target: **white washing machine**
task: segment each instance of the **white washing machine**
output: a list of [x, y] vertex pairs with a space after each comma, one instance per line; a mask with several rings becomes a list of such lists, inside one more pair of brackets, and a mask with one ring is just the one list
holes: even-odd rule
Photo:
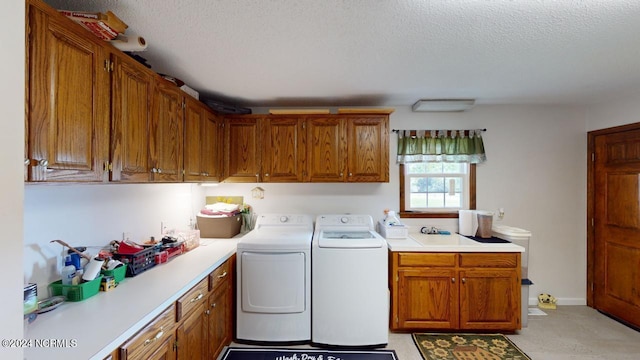
[[236, 336], [238, 341], [290, 343], [309, 342], [311, 338], [311, 244], [313, 233], [313, 219], [310, 215], [286, 214], [266, 214], [258, 216], [254, 229], [239, 240], [237, 247], [237, 302], [236, 311], [237, 327]]
[[321, 215], [316, 218], [316, 222], [312, 246], [312, 344], [320, 346], [358, 347], [380, 347], [388, 344], [389, 301], [388, 280], [388, 253], [386, 240], [374, 231], [374, 225], [372, 217], [368, 215]]

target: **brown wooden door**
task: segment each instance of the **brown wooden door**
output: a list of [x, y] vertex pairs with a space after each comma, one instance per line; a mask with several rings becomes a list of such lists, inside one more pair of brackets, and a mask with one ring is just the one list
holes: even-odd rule
[[594, 249], [593, 255], [595, 268], [594, 277], [594, 308], [636, 326], [640, 326], [640, 169], [640, 129], [617, 133], [595, 136], [594, 179]]
[[467, 270], [459, 272], [460, 300], [460, 328], [484, 330], [491, 329], [501, 330], [512, 329], [520, 329], [521, 291], [518, 273], [513, 269], [488, 269], [486, 270]]
[[224, 168], [225, 172], [225, 182], [260, 182], [261, 153], [259, 150], [261, 147], [258, 118], [254, 117], [230, 117], [225, 119], [225, 164]]
[[306, 122], [307, 132], [307, 172], [306, 181], [315, 182], [344, 182], [346, 178], [345, 167], [346, 169], [346, 134], [345, 123], [342, 119], [333, 117], [319, 117], [317, 118], [308, 118]]
[[28, 65], [28, 147], [27, 156], [29, 164], [29, 181], [104, 181], [106, 175], [105, 166], [108, 161], [109, 117], [109, 80], [105, 65], [106, 58], [102, 47], [90, 37], [89, 33], [62, 18], [51, 16], [34, 6], [29, 6]]
[[112, 167], [110, 181], [133, 182], [149, 182], [151, 167], [149, 163], [149, 136], [151, 117], [151, 105], [154, 79], [152, 74], [135, 61], [124, 55], [112, 54], [113, 67], [112, 82], [111, 159]]
[[348, 142], [347, 146], [348, 150], [348, 168], [347, 181], [352, 182], [388, 182], [389, 165], [388, 126], [388, 118], [385, 114], [384, 116], [376, 116], [347, 118], [347, 124]]
[[397, 327], [405, 329], [456, 329], [458, 325], [458, 286], [456, 280], [456, 271], [452, 269], [400, 269], [398, 273], [398, 312]]
[[304, 120], [297, 117], [269, 117], [262, 120], [263, 148], [262, 171], [262, 181], [267, 182], [302, 182], [303, 178], [304, 160], [306, 148], [305, 140], [307, 135], [304, 132]]
[[152, 166], [151, 173], [151, 180], [157, 182], [177, 182], [182, 181], [183, 159], [183, 95], [181, 90], [172, 83], [158, 78], [155, 88], [152, 105], [152, 118], [150, 136], [150, 161]]
[[207, 318], [205, 315], [205, 303], [202, 303], [194, 309], [192, 313], [186, 317], [180, 326], [176, 329], [177, 359], [210, 359], [207, 355], [208, 347], [206, 336], [207, 336]]

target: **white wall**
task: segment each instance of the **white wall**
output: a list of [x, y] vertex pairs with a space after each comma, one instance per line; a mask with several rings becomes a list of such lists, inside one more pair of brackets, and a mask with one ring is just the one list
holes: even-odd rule
[[191, 217], [195, 223], [195, 215], [204, 204], [203, 188], [195, 184], [84, 184], [82, 185], [27, 185], [25, 189], [24, 206], [24, 269], [25, 277], [31, 282], [38, 283], [39, 294], [47, 294], [47, 284], [60, 278], [59, 273], [62, 261], [63, 247], [57, 243], [49, 243], [55, 239], [61, 239], [73, 246], [87, 246], [90, 253], [95, 254], [113, 240], [122, 240], [124, 232], [129, 233], [131, 241], [142, 242], [153, 236], [159, 239], [161, 234], [161, 223], [170, 228], [187, 229]]
[[[2, 13], [3, 28], [13, 30], [0, 32], [0, 53], [4, 54], [0, 70], [0, 106], [2, 113], [0, 125], [0, 185], [2, 196], [2, 206], [0, 210], [0, 227], [3, 232], [0, 255], [0, 271], [3, 275], [2, 292], [2, 305], [0, 309], [0, 334], [2, 339], [23, 338], [23, 276], [22, 272], [23, 206], [23, 191], [22, 176], [23, 172], [24, 124], [24, 37], [15, 35], [21, 33], [24, 28], [24, 1], [13, 0], [8, 2], [3, 2]], [[22, 358], [23, 350], [0, 347], [0, 358]]]
[[[477, 166], [477, 205], [479, 209], [496, 210], [502, 206], [505, 210], [504, 224], [524, 228], [533, 232], [530, 248], [530, 277], [535, 284], [529, 289], [533, 303], [538, 292], [548, 292], [559, 298], [562, 304], [586, 304], [586, 280], [586, 136], [583, 110], [570, 107], [520, 106], [477, 106], [467, 113], [413, 113], [406, 107], [397, 107], [390, 120], [390, 129], [463, 129], [488, 128], [484, 135], [488, 162]], [[241, 195], [258, 212], [296, 212], [313, 214], [349, 212], [371, 214], [376, 220], [381, 218], [385, 208], [399, 209], [399, 186], [398, 167], [395, 162], [397, 138], [392, 134], [390, 148], [390, 182], [381, 184], [259, 184], [265, 190], [265, 199], [251, 199], [251, 191], [257, 184], [221, 184], [206, 191], [211, 195]], [[443, 221], [425, 220], [409, 221], [413, 224], [435, 224]]]
[[611, 97], [607, 100], [602, 102], [590, 104], [587, 108], [586, 120], [587, 126], [587, 131], [590, 131], [634, 123], [640, 122], [640, 91], [628, 91]]

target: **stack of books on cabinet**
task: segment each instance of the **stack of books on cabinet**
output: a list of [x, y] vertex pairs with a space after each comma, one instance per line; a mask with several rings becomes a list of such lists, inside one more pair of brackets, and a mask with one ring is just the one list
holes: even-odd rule
[[85, 12], [79, 11], [59, 10], [60, 13], [77, 22], [101, 39], [108, 41], [115, 39], [119, 34], [123, 34], [129, 26], [125, 23], [109, 10], [106, 14], [98, 12]]

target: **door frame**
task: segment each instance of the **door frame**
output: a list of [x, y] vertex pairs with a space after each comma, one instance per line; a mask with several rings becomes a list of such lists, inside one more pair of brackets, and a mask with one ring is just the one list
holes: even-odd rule
[[626, 132], [640, 129], [640, 122], [630, 124], [612, 127], [588, 132], [587, 181], [587, 236], [587, 295], [586, 293], [587, 306], [595, 307], [595, 286], [594, 282], [595, 278], [595, 189], [595, 138], [598, 136]]

